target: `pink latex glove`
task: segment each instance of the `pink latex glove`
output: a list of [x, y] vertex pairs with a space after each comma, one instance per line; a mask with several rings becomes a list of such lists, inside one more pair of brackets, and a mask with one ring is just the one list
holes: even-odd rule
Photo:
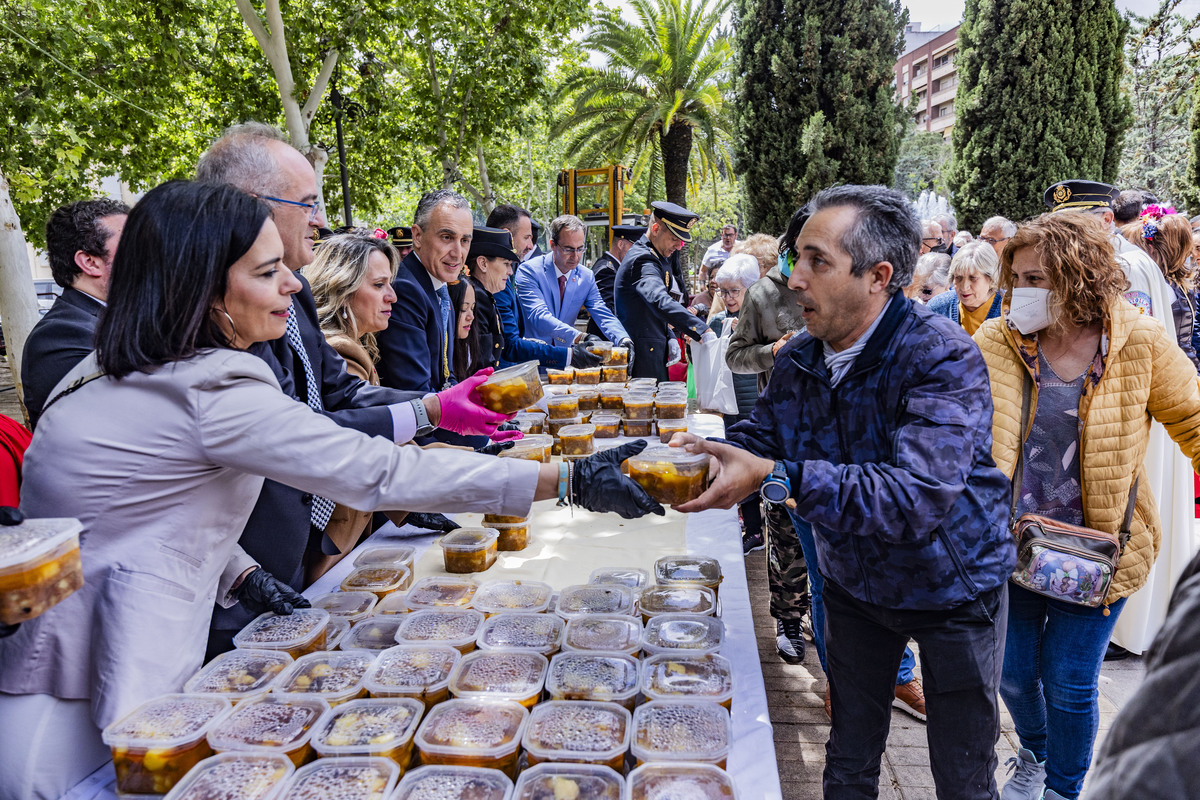
[[489, 366], [450, 388], [437, 393], [441, 410], [441, 417], [437, 427], [462, 435], [481, 435], [491, 437], [496, 431], [497, 426], [509, 420], [513, 417], [491, 411], [480, 404], [476, 389], [495, 371]]
[[525, 434], [519, 430], [505, 430], [503, 431], [497, 431], [490, 436], [490, 441], [500, 443], [510, 441], [514, 441], [522, 439]]

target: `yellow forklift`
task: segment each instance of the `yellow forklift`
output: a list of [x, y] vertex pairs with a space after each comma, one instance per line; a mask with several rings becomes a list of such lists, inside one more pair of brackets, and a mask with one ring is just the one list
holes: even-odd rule
[[623, 165], [608, 165], [603, 167], [591, 169], [564, 169], [559, 172], [556, 191], [556, 215], [571, 214], [580, 217], [588, 227], [604, 228], [604, 236], [600, 242], [593, 241], [593, 246], [599, 244], [599, 252], [589, 255], [592, 261], [612, 246], [612, 226], [624, 224], [639, 224], [644, 220], [642, 215], [626, 212], [624, 204], [626, 186], [633, 172]]

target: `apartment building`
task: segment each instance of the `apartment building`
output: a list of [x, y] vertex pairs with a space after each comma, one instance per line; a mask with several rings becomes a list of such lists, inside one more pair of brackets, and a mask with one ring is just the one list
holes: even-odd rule
[[906, 26], [904, 51], [894, 66], [897, 96], [906, 107], [915, 98], [913, 118], [918, 130], [940, 133], [948, 138], [954, 119], [954, 102], [957, 84], [956, 65], [958, 24], [947, 30], [921, 31], [921, 23], [911, 23]]

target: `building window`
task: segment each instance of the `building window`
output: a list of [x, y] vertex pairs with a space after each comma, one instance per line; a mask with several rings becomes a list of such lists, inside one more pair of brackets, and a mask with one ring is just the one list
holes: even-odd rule
[[953, 58], [953, 52], [949, 52], [936, 57], [933, 62], [933, 68], [936, 69], [952, 62]]
[[938, 116], [941, 117], [953, 116], [954, 112], [954, 102], [949, 102], [939, 107], [938, 112]]

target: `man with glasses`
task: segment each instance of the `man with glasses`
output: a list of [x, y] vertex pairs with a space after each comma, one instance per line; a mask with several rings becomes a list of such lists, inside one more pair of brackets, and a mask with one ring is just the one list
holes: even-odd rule
[[921, 220], [922, 234], [919, 255], [923, 255], [930, 252], [948, 253], [948, 248], [940, 224], [935, 220]]
[[980, 233], [980, 240], [986, 242], [992, 246], [997, 256], [1001, 256], [1005, 244], [1017, 233], [1017, 224], [1001, 216], [993, 216], [983, 223]]
[[[525, 315], [527, 335], [552, 345], [570, 347], [582, 341], [587, 334], [573, 326], [581, 310], [586, 307], [591, 318], [606, 339], [620, 346], [633, 348], [628, 333], [601, 297], [593, 271], [581, 264], [586, 242], [586, 226], [577, 216], [563, 215], [553, 220], [549, 225], [551, 253], [523, 262], [516, 270], [514, 281]], [[579, 366], [575, 361], [573, 353], [572, 364]]]
[[722, 226], [720, 238], [708, 247], [702, 260], [702, 266], [707, 269], [721, 266], [730, 255], [733, 248], [737, 243], [737, 226], [731, 223]]

